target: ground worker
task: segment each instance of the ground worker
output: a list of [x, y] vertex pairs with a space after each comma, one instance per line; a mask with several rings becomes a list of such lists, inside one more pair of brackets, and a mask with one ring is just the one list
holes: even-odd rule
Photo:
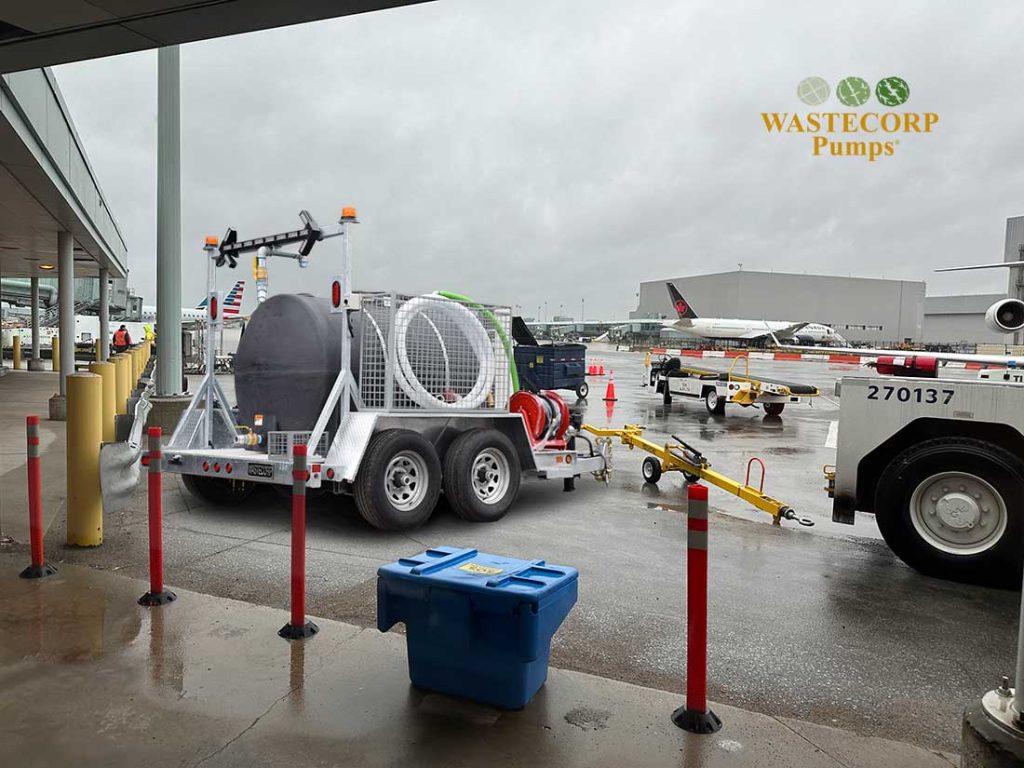
[[144, 332], [144, 337], [146, 341], [152, 341], [156, 338], [152, 328], [149, 324], [145, 324], [143, 328]]
[[113, 347], [116, 353], [124, 352], [132, 343], [131, 337], [127, 330], [125, 325], [122, 324], [113, 336]]
[[644, 375], [642, 383], [642, 387], [647, 387], [650, 379], [651, 357], [650, 351], [649, 350], [645, 352], [644, 361]]

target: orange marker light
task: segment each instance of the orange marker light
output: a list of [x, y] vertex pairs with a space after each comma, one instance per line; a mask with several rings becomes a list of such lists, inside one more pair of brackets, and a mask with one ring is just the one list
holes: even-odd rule
[[219, 242], [218, 238], [214, 236], [207, 236], [205, 239], [205, 244], [209, 246], [218, 246]]
[[356, 207], [343, 207], [342, 212], [342, 218], [356, 218]]

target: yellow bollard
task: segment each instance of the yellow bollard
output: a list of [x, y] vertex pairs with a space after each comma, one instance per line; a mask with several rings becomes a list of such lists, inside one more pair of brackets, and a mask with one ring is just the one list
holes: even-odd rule
[[89, 366], [90, 372], [99, 375], [102, 379], [102, 433], [104, 442], [111, 442], [115, 441], [116, 381], [115, 364], [108, 362], [92, 362]]
[[127, 403], [130, 392], [130, 362], [127, 355], [118, 353], [114, 355], [110, 358], [115, 367], [115, 412], [118, 414], [127, 414], [128, 410]]
[[100, 465], [99, 454], [103, 428], [101, 411], [103, 395], [102, 377], [91, 373], [72, 373], [66, 377], [66, 405], [67, 409], [66, 448], [67, 542], [68, 546], [99, 546], [103, 540], [102, 502], [100, 484]]
[[60, 353], [59, 336], [54, 334], [51, 339], [51, 351], [52, 369], [55, 373], [60, 371]]
[[102, 362], [102, 341], [99, 337], [95, 341], [95, 349], [94, 358], [96, 362]]
[[129, 359], [130, 371], [130, 377], [129, 392], [133, 391], [136, 388], [139, 376], [138, 363], [138, 357], [136, 348], [132, 347], [126, 350], [126, 353]]
[[20, 369], [21, 365], [21, 336], [17, 333], [13, 336], [12, 343], [12, 365], [15, 370]]

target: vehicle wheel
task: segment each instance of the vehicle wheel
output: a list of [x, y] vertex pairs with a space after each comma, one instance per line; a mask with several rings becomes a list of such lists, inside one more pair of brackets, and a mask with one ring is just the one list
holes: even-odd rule
[[255, 490], [257, 483], [241, 480], [188, 475], [182, 475], [182, 479], [186, 489], [193, 495], [215, 504], [226, 506], [232, 506], [240, 504], [246, 500]]
[[586, 399], [589, 393], [589, 386], [587, 382], [582, 382], [577, 386], [575, 391], [578, 398], [581, 399]]
[[783, 411], [786, 403], [772, 403], [770, 402], [762, 404], [766, 415], [771, 416], [779, 416]]
[[473, 429], [460, 435], [453, 441], [446, 454], [444, 464], [443, 486], [450, 505], [462, 519], [473, 522], [494, 522], [505, 516], [517, 497], [521, 478], [520, 458], [510, 440], [502, 433], [493, 429]]
[[725, 411], [725, 398], [720, 397], [716, 388], [712, 387], [706, 390], [704, 398], [707, 411], [711, 414], [716, 415], [723, 415]]
[[925, 574], [951, 580], [1011, 588], [1019, 587], [1024, 550], [1019, 546], [1024, 530], [1024, 503], [1019, 490], [1024, 481], [1024, 465], [1014, 454], [988, 442], [971, 439], [940, 438], [925, 441], [899, 454], [884, 470], [876, 487], [875, 518], [886, 544], [907, 564]]
[[645, 481], [649, 483], [658, 483], [662, 475], [662, 470], [660, 461], [652, 456], [648, 456], [643, 460], [642, 467], [642, 475]]
[[418, 433], [409, 430], [391, 429], [376, 434], [369, 443], [354, 483], [354, 495], [357, 507], [363, 518], [374, 527], [385, 530], [408, 530], [419, 526], [427, 521], [435, 508], [441, 489], [441, 472], [440, 461], [432, 444]]
[[699, 482], [701, 476], [684, 470], [683, 472], [684, 478], [687, 482], [692, 483]]
[[663, 405], [671, 405], [672, 399], [668, 381], [663, 379], [660, 383], [663, 400]]

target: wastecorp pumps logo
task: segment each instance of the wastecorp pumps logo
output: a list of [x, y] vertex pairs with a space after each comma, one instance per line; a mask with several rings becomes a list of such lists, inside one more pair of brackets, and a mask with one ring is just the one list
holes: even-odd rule
[[[839, 156], [862, 157], [873, 163], [878, 158], [894, 155], [902, 137], [909, 134], [931, 134], [939, 119], [938, 113], [871, 109], [869, 103], [873, 96], [883, 108], [899, 108], [910, 99], [910, 86], [903, 78], [894, 76], [884, 77], [876, 83], [873, 90], [868, 80], [855, 76], [847, 76], [835, 83], [834, 96], [842, 106], [851, 109], [843, 111], [762, 112], [761, 117], [768, 133], [808, 135], [811, 139], [812, 156]], [[833, 93], [828, 81], [813, 75], [798, 82], [795, 95], [806, 105], [817, 108], [827, 103]]]

